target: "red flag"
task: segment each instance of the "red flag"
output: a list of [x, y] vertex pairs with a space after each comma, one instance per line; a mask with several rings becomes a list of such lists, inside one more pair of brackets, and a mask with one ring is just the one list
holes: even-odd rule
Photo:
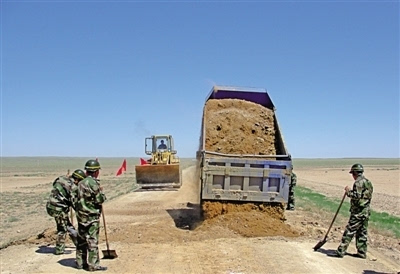
[[126, 159], [124, 159], [124, 160], [121, 167], [119, 169], [116, 174], [116, 176], [117, 176], [121, 175], [125, 170], [126, 172]]
[[148, 161], [142, 158], [140, 158], [140, 165], [147, 165], [148, 163]]

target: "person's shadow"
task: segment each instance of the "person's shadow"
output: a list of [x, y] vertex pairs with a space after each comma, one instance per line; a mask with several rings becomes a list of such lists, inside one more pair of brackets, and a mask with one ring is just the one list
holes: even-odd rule
[[[329, 249], [320, 248], [314, 252], [318, 252], [322, 253], [326, 255], [330, 255], [335, 254], [336, 250], [334, 249]], [[346, 252], [345, 255], [351, 256], [354, 257], [358, 257], [357, 254], [350, 253]]]
[[[76, 262], [75, 258], [64, 258], [66, 259], [61, 259], [57, 262], [61, 265], [67, 267], [76, 268]], [[36, 253], [47, 254], [53, 254], [55, 250], [55, 248], [53, 247], [45, 246], [41, 245], [43, 246], [39, 246], [39, 248], [35, 251]], [[72, 251], [70, 250], [65, 250], [65, 254], [72, 254]]]
[[65, 258], [67, 259], [62, 259], [58, 261], [59, 264], [63, 266], [72, 268], [76, 268], [76, 262], [75, 258]]
[[[383, 272], [379, 272], [372, 270], [365, 270], [361, 273], [364, 274], [389, 274], [391, 273]], [[396, 272], [399, 273], [400, 273], [400, 272]]]
[[314, 252], [319, 252], [324, 254], [326, 255], [334, 253], [335, 250], [329, 249], [320, 248]]
[[[35, 251], [36, 253], [45, 254], [53, 254], [55, 250], [55, 249], [56, 248], [47, 246], [41, 245], [43, 246], [39, 246], [37, 250]], [[68, 250], [65, 250], [65, 254], [72, 254], [72, 251]]]
[[45, 254], [53, 253], [55, 249], [53, 247], [45, 246], [41, 245], [43, 246], [39, 246], [37, 250], [34, 252], [38, 253]]

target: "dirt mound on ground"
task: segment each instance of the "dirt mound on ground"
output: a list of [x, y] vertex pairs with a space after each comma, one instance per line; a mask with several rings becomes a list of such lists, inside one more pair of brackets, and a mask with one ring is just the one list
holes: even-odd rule
[[199, 229], [205, 230], [211, 227], [219, 226], [230, 230], [242, 236], [247, 237], [279, 236], [290, 237], [295, 237], [299, 236], [299, 233], [288, 225], [284, 223], [284, 208], [282, 204], [259, 204], [247, 203], [243, 204], [215, 202], [208, 201], [203, 203], [203, 216], [205, 219]]
[[289, 225], [285, 224], [283, 220], [272, 218], [267, 213], [254, 211], [255, 212], [239, 212], [221, 215], [209, 220], [205, 220], [199, 229], [207, 229], [211, 226], [218, 226], [226, 228], [242, 236], [247, 237], [258, 237], [273, 236], [294, 237], [298, 237], [299, 233], [293, 228]]
[[[30, 237], [26, 239], [16, 241], [11, 243], [10, 245], [25, 244], [34, 244], [49, 245], [53, 245], [56, 243], [57, 237], [57, 230], [54, 228], [49, 228], [40, 233], [35, 236]], [[66, 240], [66, 244], [72, 244], [72, 242], [67, 234]]]
[[233, 99], [213, 99], [208, 101], [205, 106], [205, 114], [204, 125], [206, 130], [205, 135], [205, 149], [208, 151], [231, 154], [276, 155], [274, 115], [273, 111], [258, 104], [243, 100]]
[[242, 212], [246, 212], [259, 211], [264, 213], [272, 218], [283, 220], [284, 218], [284, 205], [280, 203], [272, 204], [265, 204], [243, 203], [234, 203], [214, 201], [205, 201], [202, 205], [203, 214], [205, 219], [211, 219], [217, 216], [229, 213]]

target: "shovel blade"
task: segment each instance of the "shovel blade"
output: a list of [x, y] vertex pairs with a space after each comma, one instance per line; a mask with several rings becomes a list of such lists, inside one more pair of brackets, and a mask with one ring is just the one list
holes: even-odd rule
[[320, 241], [314, 246], [313, 250], [314, 248], [314, 251], [316, 251], [322, 247], [327, 241], [326, 239]]
[[118, 257], [118, 256], [115, 250], [102, 250], [103, 255], [103, 259], [113, 259]]

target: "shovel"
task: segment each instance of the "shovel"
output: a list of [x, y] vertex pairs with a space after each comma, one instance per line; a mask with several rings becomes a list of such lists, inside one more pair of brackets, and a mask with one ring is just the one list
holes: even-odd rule
[[103, 255], [103, 259], [113, 259], [118, 257], [118, 256], [115, 250], [110, 250], [109, 247], [108, 239], [107, 234], [106, 223], [105, 218], [104, 209], [102, 206], [102, 215], [104, 227], [105, 235], [107, 250], [102, 250]]
[[319, 241], [314, 247], [314, 251], [316, 251], [322, 247], [327, 241], [327, 238], [331, 228], [336, 218], [341, 207], [346, 196], [346, 192], [345, 192], [342, 199], [340, 204], [333, 219], [325, 236], [323, 240]]

